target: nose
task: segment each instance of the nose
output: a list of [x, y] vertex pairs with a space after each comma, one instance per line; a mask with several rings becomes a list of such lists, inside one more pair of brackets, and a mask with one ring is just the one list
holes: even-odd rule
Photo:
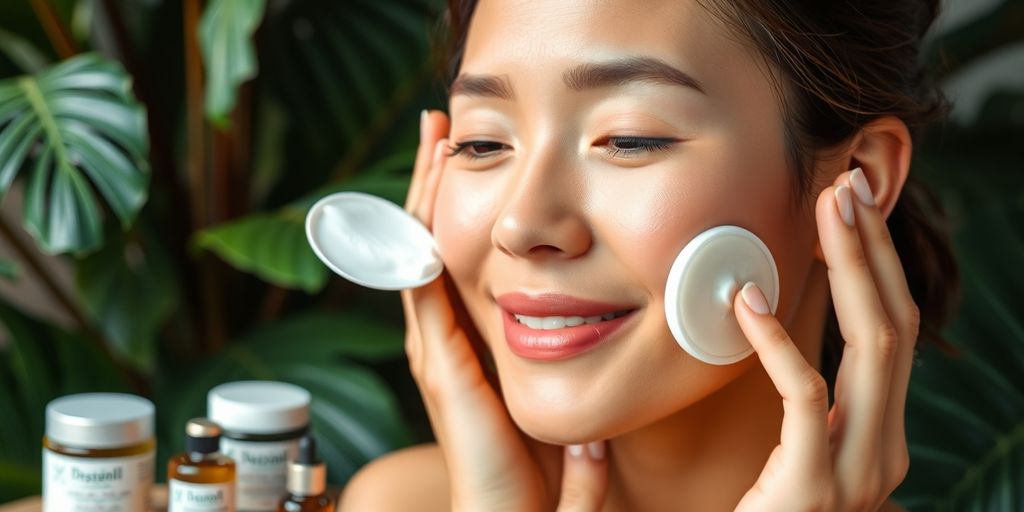
[[510, 184], [510, 191], [492, 228], [492, 244], [502, 252], [513, 257], [536, 259], [571, 259], [586, 253], [592, 245], [592, 233], [584, 213], [583, 203], [585, 188], [582, 178], [565, 159], [557, 156], [557, 148], [543, 154], [539, 153], [515, 168]]

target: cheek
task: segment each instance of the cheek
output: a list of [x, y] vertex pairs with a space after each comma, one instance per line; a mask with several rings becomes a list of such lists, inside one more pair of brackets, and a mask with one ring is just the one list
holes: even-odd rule
[[[758, 158], [764, 155], [721, 150], [711, 145], [693, 151], [690, 162], [659, 170], [651, 169], [649, 175], [625, 173], [609, 176], [599, 187], [595, 184], [588, 209], [592, 212], [593, 226], [615, 255], [615, 259], [625, 264], [635, 280], [644, 283], [652, 301], [660, 304], [667, 275], [674, 260], [686, 244], [701, 232], [715, 226], [729, 224], [742, 226], [754, 232], [771, 248], [778, 264], [790, 256], [776, 252], [776, 248], [786, 247], [789, 227], [788, 208], [790, 182], [782, 159]], [[764, 162], [777, 162], [769, 166]]]
[[498, 205], [499, 196], [496, 192], [501, 189], [478, 173], [447, 171], [439, 186], [433, 222], [433, 231], [440, 255], [447, 269], [456, 280], [475, 278], [491, 244], [491, 228]]

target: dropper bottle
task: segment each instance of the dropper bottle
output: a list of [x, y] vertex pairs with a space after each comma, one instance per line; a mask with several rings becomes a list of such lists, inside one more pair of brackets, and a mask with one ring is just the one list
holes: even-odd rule
[[277, 508], [277, 512], [333, 512], [334, 508], [333, 500], [325, 493], [326, 487], [326, 469], [324, 464], [316, 458], [316, 442], [310, 433], [299, 439], [298, 458], [289, 464], [287, 476], [287, 489], [289, 494], [282, 499]]
[[211, 511], [224, 512], [234, 512], [236, 508], [235, 500], [236, 466], [233, 460], [219, 452], [221, 429], [217, 424], [205, 418], [193, 418], [186, 424], [186, 451], [172, 457], [168, 464], [169, 496], [169, 512]]

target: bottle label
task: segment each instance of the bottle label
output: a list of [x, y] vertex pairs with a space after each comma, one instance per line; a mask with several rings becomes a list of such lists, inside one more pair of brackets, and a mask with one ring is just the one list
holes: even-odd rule
[[149, 509], [149, 492], [153, 483], [154, 467], [154, 452], [129, 457], [103, 458], [88, 458], [63, 455], [43, 448], [43, 512], [135, 512]]
[[169, 503], [168, 512], [236, 512], [235, 483], [201, 484], [186, 482], [172, 478], [169, 483]]
[[286, 478], [288, 461], [296, 458], [298, 453], [298, 440], [266, 442], [241, 441], [225, 437], [221, 438], [220, 451], [235, 461], [236, 465], [237, 505], [240, 511], [276, 511], [277, 504], [286, 493]]

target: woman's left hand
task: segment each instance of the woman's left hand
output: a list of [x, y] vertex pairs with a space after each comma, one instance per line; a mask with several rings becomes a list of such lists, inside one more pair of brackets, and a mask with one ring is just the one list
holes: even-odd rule
[[[737, 506], [737, 511], [876, 511], [906, 476], [909, 460], [904, 427], [905, 402], [919, 325], [919, 311], [911, 296], [903, 270], [882, 215], [875, 203], [862, 170], [845, 172], [817, 198], [816, 208], [819, 236], [839, 326], [845, 345], [836, 383], [834, 404], [829, 411], [825, 378], [808, 363], [777, 319], [769, 313], [761, 291], [752, 285], [744, 289], [733, 302], [740, 325], [782, 397], [784, 409], [781, 438], [754, 486], [746, 493]], [[755, 311], [744, 299], [761, 306], [762, 312]]]

